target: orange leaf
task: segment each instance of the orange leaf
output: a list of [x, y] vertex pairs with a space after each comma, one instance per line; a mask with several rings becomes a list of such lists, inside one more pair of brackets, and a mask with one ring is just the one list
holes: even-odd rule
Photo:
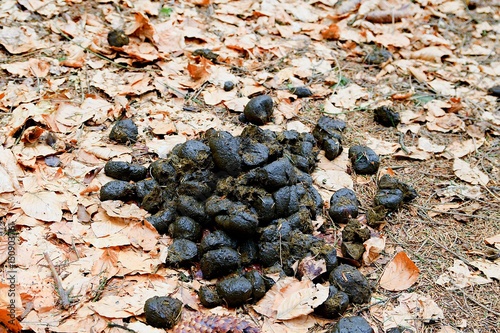
[[405, 252], [399, 252], [386, 267], [382, 276], [380, 280], [380, 286], [386, 290], [395, 291], [399, 291], [406, 290], [414, 284], [418, 278], [419, 274], [419, 270], [413, 261], [409, 258]]
[[23, 142], [28, 143], [32, 143], [36, 142], [39, 138], [45, 131], [44, 129], [38, 126], [32, 126], [25, 130], [25, 131], [21, 140]]
[[7, 330], [4, 332], [15, 333], [21, 332], [22, 327], [21, 325], [16, 318], [12, 318], [8, 310], [6, 309], [0, 309], [0, 332], [3, 332], [4, 327]]
[[324, 39], [331, 40], [336, 40], [340, 38], [340, 31], [339, 27], [335, 24], [331, 24], [327, 29], [321, 31], [321, 34]]
[[188, 71], [191, 77], [196, 81], [206, 77], [210, 75], [208, 71], [208, 69], [212, 64], [209, 60], [205, 59], [207, 58], [199, 57], [199, 63], [196, 64], [192, 63], [188, 63], [187, 68]]

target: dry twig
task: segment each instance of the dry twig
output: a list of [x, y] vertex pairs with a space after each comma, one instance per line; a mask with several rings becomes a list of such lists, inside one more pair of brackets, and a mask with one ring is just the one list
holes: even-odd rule
[[61, 299], [61, 302], [63, 309], [67, 309], [70, 307], [71, 303], [70, 299], [69, 292], [65, 290], [62, 284], [62, 280], [57, 272], [55, 267], [48, 253], [44, 252], [43, 254], [45, 259], [48, 263], [50, 269], [55, 281], [57, 288], [58, 293]]

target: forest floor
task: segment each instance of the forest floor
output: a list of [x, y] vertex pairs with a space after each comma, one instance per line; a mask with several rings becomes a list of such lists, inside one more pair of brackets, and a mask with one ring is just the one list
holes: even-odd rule
[[[263, 127], [277, 131], [288, 129], [311, 132], [322, 114], [342, 119], [348, 124], [344, 134], [344, 154], [331, 163], [320, 153], [320, 162], [313, 176], [327, 206], [332, 193], [345, 186], [355, 190], [363, 213], [371, 206], [377, 189], [377, 177], [386, 172], [417, 189], [418, 197], [387, 216], [380, 230], [372, 230], [371, 257], [359, 268], [375, 286], [371, 304], [351, 306], [345, 315], [362, 315], [378, 333], [399, 325], [413, 332], [500, 332], [500, 114], [498, 92], [500, 81], [500, 1], [463, 0], [310, 0], [244, 0], [138, 1], [120, 0], [3, 0], [0, 4], [0, 211], [3, 230], [0, 240], [0, 263], [4, 263], [0, 287], [0, 309], [15, 299], [17, 322], [8, 324], [8, 311], [0, 310], [1, 331], [79, 332], [123, 332], [123, 326], [134, 332], [162, 332], [144, 324], [143, 307], [146, 299], [155, 295], [173, 295], [190, 308], [204, 313], [232, 314], [255, 322], [265, 332], [322, 332], [335, 322], [310, 315], [311, 309], [288, 321], [264, 316], [250, 305], [237, 309], [203, 309], [195, 293], [204, 282], [191, 278], [191, 271], [162, 266], [171, 239], [144, 222], [146, 212], [131, 204], [115, 205], [99, 201], [99, 188], [111, 179], [100, 170], [109, 159], [148, 164], [167, 153], [177, 144], [198, 137], [211, 127], [238, 135], [244, 126], [237, 118], [251, 97], [265, 93], [274, 99], [274, 117]], [[389, 291], [378, 282], [384, 271], [398, 252], [404, 252], [418, 269], [416, 283]], [[354, 174], [346, 157], [348, 147], [365, 143], [381, 156], [380, 174], [368, 176]], [[122, 146], [108, 138], [116, 119], [132, 118], [139, 127], [139, 141]], [[384, 127], [374, 121], [374, 108], [387, 105], [401, 114], [401, 123], [396, 127]], [[109, 46], [108, 33], [115, 29], [122, 30], [129, 44]], [[65, 304], [44, 253], [48, 256], [71, 299]], [[293, 87], [307, 86], [314, 95], [297, 99]], [[9, 273], [16, 274], [14, 297], [9, 292]], [[323, 218], [324, 225], [335, 233], [340, 227]], [[223, 88], [226, 81], [234, 82], [235, 88], [227, 92]], [[396, 276], [403, 277], [408, 267], [402, 264]], [[12, 236], [17, 243], [14, 252], [8, 250]]]

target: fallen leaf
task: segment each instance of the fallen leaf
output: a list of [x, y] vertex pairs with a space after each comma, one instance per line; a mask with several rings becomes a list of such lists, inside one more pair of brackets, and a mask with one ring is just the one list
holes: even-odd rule
[[21, 332], [22, 328], [22, 326], [14, 315], [13, 319], [8, 309], [0, 309], [0, 330], [4, 328], [4, 326], [7, 330], [3, 332], [13, 333], [17, 333]]
[[24, 194], [21, 199], [20, 202], [21, 207], [25, 214], [29, 216], [43, 221], [50, 222], [59, 222], [62, 218], [61, 202], [58, 197], [55, 193], [46, 191], [41, 191], [43, 192], [29, 193], [29, 192]]
[[[471, 139], [463, 141], [454, 141], [446, 147], [446, 151], [452, 155], [452, 158], [459, 158], [467, 155], [475, 151], [484, 144], [485, 140], [484, 138], [480, 139]], [[442, 154], [446, 156], [446, 154]]]
[[399, 143], [390, 142], [378, 139], [367, 135], [366, 138], [366, 145], [370, 148], [374, 150], [378, 155], [390, 155], [396, 152], [400, 147]]
[[4, 26], [0, 31], [0, 44], [4, 46], [6, 50], [12, 54], [18, 54], [45, 47], [43, 42], [39, 41], [35, 30], [30, 27], [25, 26], [17, 27], [12, 27]]
[[368, 266], [379, 258], [380, 255], [385, 248], [385, 236], [384, 238], [378, 237], [371, 237], [371, 238], [364, 242], [363, 244], [365, 248], [365, 252], [363, 254], [363, 261], [364, 265]]
[[472, 273], [464, 262], [455, 258], [453, 266], [447, 268], [447, 272], [440, 275], [436, 281], [437, 284], [443, 286], [449, 290], [454, 290], [463, 288], [475, 285], [480, 285], [490, 283], [492, 282], [492, 280], [480, 276], [480, 275]]
[[498, 281], [500, 281], [500, 260], [497, 259], [495, 262], [493, 262], [483, 259], [479, 259], [471, 262], [471, 265], [477, 268], [483, 272], [486, 276], [486, 277], [490, 279], [492, 278]]
[[470, 164], [456, 157], [453, 164], [453, 169], [456, 176], [462, 180], [474, 185], [479, 184], [484, 186], [490, 181], [488, 175], [479, 170], [478, 166], [471, 168]]
[[500, 234], [498, 234], [496, 235], [485, 239], [485, 243], [488, 245], [496, 247], [498, 249], [500, 249]]
[[254, 306], [254, 310], [263, 315], [269, 318], [280, 319], [285, 320], [299, 317], [313, 312], [314, 308], [320, 305], [327, 299], [329, 292], [329, 288], [319, 284], [315, 284], [311, 281], [307, 279], [300, 281], [292, 277], [286, 277], [277, 281], [261, 300]]
[[331, 24], [328, 28], [321, 31], [321, 35], [324, 39], [329, 40], [338, 40], [340, 36], [340, 31], [339, 27], [335, 24]]
[[424, 137], [420, 137], [418, 140], [418, 148], [427, 152], [436, 153], [442, 152], [445, 150], [446, 146], [432, 143], [429, 139]]
[[277, 314], [276, 318], [280, 320], [286, 320], [296, 318], [300, 316], [309, 314], [318, 306], [324, 302], [327, 298], [329, 293], [329, 288], [318, 284], [315, 285], [308, 288], [302, 288], [290, 294], [282, 300], [277, 308]]
[[326, 272], [326, 263], [324, 259], [317, 260], [310, 256], [307, 256], [303, 259], [302, 259], [298, 265], [297, 272], [298, 276], [301, 278], [305, 277], [310, 280], [314, 280], [317, 277]]
[[440, 63], [442, 63], [442, 60], [453, 55], [453, 53], [449, 49], [444, 46], [429, 46], [431, 47], [426, 47], [413, 52], [412, 51], [411, 58], [416, 59], [420, 59]]
[[439, 195], [437, 196], [446, 197], [451, 197], [455, 196], [461, 199], [466, 198], [475, 199], [479, 199], [484, 196], [481, 191], [481, 187], [477, 185], [473, 186], [467, 185], [450, 185], [443, 189], [439, 189], [435, 192]]
[[431, 298], [417, 293], [403, 293], [397, 298], [399, 304], [392, 308], [390, 307], [383, 311], [383, 327], [385, 332], [394, 327], [403, 327], [415, 332], [419, 332], [423, 331], [423, 323], [433, 322], [444, 318], [443, 312]]
[[140, 220], [144, 218], [148, 213], [148, 212], [143, 209], [138, 207], [135, 203], [128, 204], [130, 203], [124, 203], [118, 200], [109, 200], [101, 202], [101, 206], [106, 212], [110, 217], [115, 217]]
[[412, 260], [407, 256], [405, 252], [402, 251], [398, 253], [386, 267], [382, 276], [380, 280], [380, 286], [386, 290], [395, 291], [399, 291], [406, 290], [414, 284], [418, 278], [420, 272], [418, 268]]

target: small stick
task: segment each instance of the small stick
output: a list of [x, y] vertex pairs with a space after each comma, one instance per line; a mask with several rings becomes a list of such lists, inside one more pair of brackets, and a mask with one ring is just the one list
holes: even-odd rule
[[399, 141], [398, 141], [402, 149], [405, 153], [405, 154], [409, 155], [410, 153], [410, 152], [407, 148], [404, 143], [404, 133], [400, 132], [399, 135]]
[[369, 309], [374, 306], [386, 303], [393, 299], [395, 299], [402, 295], [399, 292], [398, 294], [390, 296], [383, 300], [378, 300], [380, 301], [375, 302], [364, 307], [363, 307], [357, 311], [356, 312], [357, 315], [359, 315], [364, 311]]
[[137, 332], [123, 325], [118, 324], [114, 323], [111, 323], [111, 322], [106, 325], [110, 328], [120, 328], [124, 330], [132, 333], [136, 333]]
[[451, 211], [442, 211], [433, 209], [418, 205], [412, 204], [412, 206], [428, 211], [437, 212], [435, 213], [454, 215], [467, 217], [474, 218], [478, 218], [487, 220], [500, 221], [500, 219], [489, 216], [474, 215], [462, 213]]
[[62, 284], [62, 281], [56, 270], [56, 269], [48, 253], [44, 252], [43, 254], [45, 259], [48, 263], [50, 269], [56, 283], [58, 293], [61, 299], [61, 301], [63, 309], [67, 309], [70, 307], [71, 303], [69, 298], [69, 294], [64, 288]]
[[470, 266], [472, 266], [469, 260], [468, 260], [459, 254], [440, 243], [430, 235], [427, 236], [437, 245], [443, 249], [449, 252], [454, 255], [465, 263]]
[[464, 296], [469, 300], [478, 306], [487, 311], [490, 312], [498, 317], [500, 317], [500, 313], [493, 310], [482, 304], [478, 301], [472, 297], [465, 293], [465, 291], [458, 289], [453, 291], [460, 293]]

